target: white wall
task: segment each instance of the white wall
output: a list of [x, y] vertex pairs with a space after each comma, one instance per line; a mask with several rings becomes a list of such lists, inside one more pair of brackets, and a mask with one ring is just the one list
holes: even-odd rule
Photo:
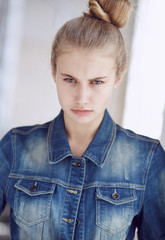
[[130, 128], [139, 133], [160, 139], [165, 147], [165, 134], [161, 133], [165, 126], [163, 128], [163, 114], [165, 106], [165, 86], [164, 67], [165, 45], [165, 32], [164, 28], [165, 16], [164, 12], [165, 6], [164, 0], [158, 0], [156, 4], [154, 0], [141, 0], [139, 6], [136, 19], [136, 31], [133, 43], [132, 56], [129, 73], [129, 77], [127, 89], [124, 117], [123, 125]]

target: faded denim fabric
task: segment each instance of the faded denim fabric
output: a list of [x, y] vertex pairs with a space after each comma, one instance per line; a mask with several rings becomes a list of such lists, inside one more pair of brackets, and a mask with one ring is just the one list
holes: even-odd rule
[[69, 240], [73, 239], [80, 240], [132, 240], [134, 236], [134, 232], [136, 227], [138, 228], [138, 235], [140, 240], [165, 240], [165, 153], [159, 142], [159, 141], [138, 135], [129, 130], [126, 130], [115, 124], [106, 110], [102, 123], [95, 136], [82, 157], [75, 157], [71, 151], [68, 142], [63, 119], [63, 111], [52, 121], [46, 124], [29, 127], [22, 127], [11, 130], [1, 141], [0, 146], [0, 211], [2, 211], [7, 202], [11, 207], [11, 232], [12, 240]]

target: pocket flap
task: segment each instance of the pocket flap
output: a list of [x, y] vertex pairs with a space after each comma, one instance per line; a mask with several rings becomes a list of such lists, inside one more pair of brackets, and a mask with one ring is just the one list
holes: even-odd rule
[[22, 191], [23, 192], [29, 195], [30, 196], [34, 196], [48, 194], [52, 194], [54, 191], [56, 184], [52, 183], [39, 181], [35, 180], [29, 180], [21, 179], [23, 180], [18, 180], [16, 184], [15, 183], [15, 188]]
[[125, 188], [117, 188], [119, 187], [113, 188], [107, 187], [103, 187], [101, 188], [97, 188], [96, 191], [96, 195], [97, 199], [100, 199], [116, 205], [123, 204], [136, 200], [136, 196], [134, 195], [134, 191], [133, 189]]

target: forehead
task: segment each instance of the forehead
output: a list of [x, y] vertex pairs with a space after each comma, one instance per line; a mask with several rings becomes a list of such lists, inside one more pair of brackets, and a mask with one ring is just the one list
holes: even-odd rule
[[114, 58], [114, 52], [113, 48], [102, 47], [92, 48], [78, 47], [69, 45], [65, 47], [64, 47], [57, 59], [61, 57], [62, 56], [66, 56], [68, 55], [73, 57], [73, 56], [75, 57], [80, 55], [84, 57], [88, 57], [88, 59], [91, 55], [91, 59], [93, 57], [97, 57], [97, 58], [101, 57], [108, 58]]
[[93, 72], [97, 73], [103, 72], [108, 73], [111, 69], [111, 71], [115, 68], [113, 55], [109, 53], [107, 53], [106, 49], [102, 48], [94, 49], [81, 48], [75, 47], [68, 47], [57, 59], [57, 70], [61, 71], [74, 72], [80, 71], [85, 73], [86, 72]]

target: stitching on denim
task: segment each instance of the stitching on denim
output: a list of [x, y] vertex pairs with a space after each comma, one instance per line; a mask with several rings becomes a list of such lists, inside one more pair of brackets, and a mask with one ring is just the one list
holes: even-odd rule
[[[96, 220], [96, 225], [100, 227], [111, 234], [112, 234], [114, 235], [119, 233], [123, 230], [128, 226], [129, 226], [131, 222], [130, 220], [125, 223], [122, 225], [121, 226], [118, 230], [119, 231], [114, 231], [113, 229], [109, 228], [105, 225], [102, 223], [101, 224], [100, 218], [100, 214], [98, 214], [98, 212], [100, 213], [100, 204], [98, 199], [96, 196], [96, 216], [97, 222]], [[133, 208], [133, 203], [128, 203], [132, 206], [131, 209]], [[132, 213], [132, 210], [131, 211]]]
[[110, 183], [99, 183], [96, 182], [92, 183], [88, 185], [84, 185], [84, 187], [82, 188], [87, 189], [94, 187], [107, 187], [112, 188], [116, 187], [123, 188], [128, 188], [138, 190], [145, 190], [145, 186], [136, 184], [119, 183], [112, 183], [114, 182]]
[[69, 183], [71, 178], [71, 174], [73, 166], [71, 163], [69, 170], [68, 176], [67, 181], [68, 179], [67, 184], [67, 186], [71, 185]]
[[[23, 223], [27, 226], [32, 226], [36, 224], [43, 223], [41, 222], [49, 220], [50, 216], [50, 212], [48, 215], [48, 210], [50, 210], [50, 205], [48, 205], [51, 201], [53, 194], [49, 194], [49, 195], [46, 202], [47, 203], [46, 206], [47, 210], [46, 208], [47, 212], [46, 210], [46, 215], [45, 217], [41, 217], [36, 220], [31, 221], [29, 222], [25, 220], [27, 219], [22, 218], [24, 217], [17, 214], [14, 216], [17, 218]], [[17, 209], [16, 202], [17, 198], [18, 200], [18, 195], [19, 195], [16, 191], [14, 202], [14, 207], [15, 213], [19, 213]]]
[[[54, 163], [53, 154], [51, 140], [52, 135], [53, 131], [54, 123], [55, 120], [53, 120], [50, 124], [48, 129], [47, 140], [47, 149], [49, 162], [50, 164], [54, 164], [58, 163], [58, 162], [63, 160], [63, 159], [68, 157], [72, 155], [71, 154], [70, 152], [66, 153], [62, 156], [58, 156], [60, 157], [56, 158], [56, 160]], [[72, 156], [73, 158], [73, 155]]]
[[62, 219], [63, 215], [65, 202], [67, 193], [67, 191], [65, 191], [65, 192], [64, 200], [62, 209], [62, 213], [61, 217], [62, 215], [61, 219], [60, 224], [59, 230], [60, 228], [60, 232], [59, 235], [60, 233], [60, 237], [59, 240], [61, 237], [61, 233], [62, 235], [61, 228], [63, 221]]
[[[51, 156], [52, 160], [48, 162], [51, 164], [55, 164], [63, 160], [68, 157], [73, 157], [70, 153], [69, 151], [68, 153], [66, 153], [62, 156], [58, 157], [57, 159], [57, 156], [55, 161], [53, 161], [53, 156], [52, 158]], [[80, 159], [82, 159], [81, 157]], [[51, 155], [52, 157], [52, 154]], [[78, 160], [78, 157], [77, 158]]]
[[96, 159], [94, 155], [93, 157], [93, 154], [89, 152], [85, 152], [86, 154], [82, 155], [87, 158], [88, 158], [93, 161], [94, 161], [97, 166], [102, 167], [104, 165], [104, 161], [108, 152], [111, 150], [113, 143], [115, 139], [116, 135], [115, 133], [116, 133], [115, 129], [116, 129], [115, 125], [116, 125], [113, 121], [113, 125], [111, 137], [107, 145], [103, 155], [101, 158], [102, 159], [100, 163], [98, 165], [97, 161], [97, 157]]
[[[9, 176], [9, 178], [22, 179], [33, 180], [53, 183], [57, 184], [66, 188], [72, 188], [74, 190], [81, 190], [82, 188], [82, 186], [72, 185], [71, 184], [67, 185], [68, 184], [58, 179], [40, 177], [32, 176], [26, 176], [22, 174], [17, 174], [11, 173]], [[86, 189], [100, 187], [104, 187], [115, 188], [113, 187], [128, 188], [138, 190], [145, 190], [145, 186], [141, 185], [132, 184], [122, 183], [102, 183], [94, 182], [87, 185], [83, 185], [83, 189], [85, 190]]]
[[[28, 223], [25, 218], [25, 221], [24, 218], [18, 215], [15, 215], [18, 219], [26, 225], [28, 226], [32, 226], [34, 224], [38, 223], [42, 223], [42, 222], [47, 220], [50, 219], [50, 213], [51, 203], [54, 191], [55, 191], [56, 186], [52, 186], [52, 190], [54, 190], [50, 193], [51, 192], [47, 192], [48, 195], [46, 203], [45, 208], [46, 206], [46, 213], [45, 211], [46, 216], [44, 217], [42, 217], [34, 221], [30, 221], [32, 222]], [[18, 195], [19, 197], [18, 191], [16, 191], [15, 198], [16, 200]], [[16, 202], [15, 200], [14, 202], [14, 206], [15, 210], [17, 209], [16, 204], [15, 206]]]
[[[83, 206], [83, 240], [84, 240], [85, 230], [85, 223], [84, 225], [85, 221], [84, 216], [85, 210], [85, 206], [84, 201], [85, 203], [84, 198], [82, 198], [83, 204], [82, 202]], [[83, 181], [84, 179], [83, 183], [84, 183], [86, 175], [86, 162], [84, 159], [84, 176]], [[83, 196], [83, 187], [82, 189], [81, 196]]]
[[[145, 190], [146, 190], [147, 179], [148, 177], [149, 172], [151, 165], [152, 160], [155, 152], [158, 146], [158, 144], [154, 143], [153, 143], [151, 147], [150, 151], [148, 155], [146, 167], [143, 178], [143, 183], [145, 186]], [[145, 191], [143, 192], [142, 191], [141, 197], [140, 204], [140, 208], [141, 210], [143, 205], [144, 199]]]
[[[30, 127], [32, 128], [29, 127], [28, 126], [26, 131], [26, 127], [22, 127], [23, 128], [25, 128], [25, 130], [21, 129], [21, 127], [20, 128], [16, 128], [12, 129], [12, 133], [16, 133], [24, 135], [26, 135], [38, 129], [47, 129], [49, 126], [49, 124], [47, 123], [43, 125], [38, 125]], [[29, 128], [31, 129], [28, 129]]]
[[[84, 167], [83, 174], [84, 172], [83, 177], [83, 178], [82, 182], [83, 180], [82, 184], [82, 188], [80, 192], [80, 197], [79, 195], [78, 201], [76, 213], [76, 217], [75, 215], [76, 218], [78, 214], [78, 211], [80, 203], [82, 197], [83, 185], [85, 180], [86, 172], [86, 162], [84, 159]], [[74, 232], [75, 230], [75, 225], [74, 227]]]
[[112, 134], [111, 135], [111, 139], [110, 139], [106, 149], [102, 158], [102, 160], [100, 166], [102, 167], [104, 163], [104, 160], [109, 152], [110, 152], [116, 137], [116, 125], [112, 120], [113, 125]]
[[[79, 206], [82, 194], [83, 184], [85, 179], [86, 171], [86, 163], [84, 159], [84, 170], [81, 170], [84, 172], [83, 176], [82, 183], [79, 189], [80, 192], [78, 198], [77, 197], [77, 202], [76, 213], [74, 221], [75, 222], [78, 211], [78, 206]], [[68, 179], [67, 183], [68, 187], [70, 185], [69, 183], [71, 179], [72, 168], [73, 168], [75, 167], [71, 164], [70, 166]], [[64, 210], [64, 208], [67, 194], [67, 190], [66, 188], [64, 203], [62, 210], [62, 217], [64, 213], [65, 208]], [[60, 236], [62, 235], [62, 231], [61, 233], [62, 229], [60, 225], [61, 232], [60, 230]], [[73, 231], [74, 232], [75, 230], [75, 226], [74, 224]], [[62, 222], [61, 223], [62, 225]]]
[[[101, 202], [100, 204], [100, 199], [97, 195], [97, 190], [96, 192], [95, 198], [96, 206], [96, 225], [100, 227], [106, 231], [113, 235], [120, 233], [122, 233], [122, 231], [124, 235], [124, 230], [124, 229], [132, 223], [130, 222], [132, 221], [128, 220], [133, 218], [133, 202], [129, 202], [130, 209], [130, 212], [131, 218], [127, 219], [127, 222], [122, 224], [120, 228], [119, 227], [118, 231], [115, 231], [102, 223], [101, 224], [100, 215], [99, 213], [101, 212], [100, 208]], [[101, 200], [106, 200], [103, 198], [101, 198]], [[133, 191], [133, 195], [135, 196], [135, 194]], [[125, 202], [126, 205], [128, 202]], [[123, 239], [122, 237], [121, 239]]]
[[122, 126], [117, 125], [117, 130], [124, 132], [127, 136], [135, 138], [141, 140], [148, 142], [158, 143], [159, 141], [160, 140], [152, 139], [148, 137], [142, 136], [144, 135], [137, 134], [133, 132], [132, 133], [128, 131], [128, 130], [121, 127]]
[[152, 145], [149, 152], [147, 159], [146, 169], [144, 173], [143, 180], [143, 184], [146, 185], [147, 181], [148, 173], [150, 169], [152, 158], [153, 160], [153, 156], [158, 145], [154, 144], [152, 144]]
[[131, 203], [135, 201], [136, 200], [138, 199], [135, 197], [130, 199], [118, 201], [116, 204], [114, 199], [114, 201], [110, 201], [106, 198], [102, 196], [99, 196], [99, 199], [101, 199], [107, 202], [116, 206], [121, 205], [128, 203]]
[[[56, 185], [55, 183], [49, 183], [47, 184], [52, 184], [51, 188], [49, 189], [51, 190], [47, 190], [41, 191], [41, 190], [35, 193], [35, 192], [32, 194], [30, 194], [29, 188], [27, 191], [27, 188], [19, 186], [21, 185], [18, 184], [20, 184], [22, 180], [18, 180], [15, 184], [14, 187], [19, 190], [23, 192], [32, 197], [35, 196], [48, 194], [52, 194], [54, 192]], [[34, 182], [33, 180], [32, 182]]]
[[[84, 216], [85, 212], [85, 206], [84, 202], [85, 204], [84, 197], [82, 197], [82, 199], [83, 203], [82, 201], [83, 207], [83, 240], [86, 238], [84, 238], [85, 236], [85, 214]], [[82, 196], [83, 196], [83, 195], [82, 194]]]
[[37, 240], [41, 240], [43, 235], [43, 222], [39, 224], [38, 223], [37, 230]]
[[49, 128], [48, 128], [47, 143], [48, 158], [49, 159], [51, 160], [49, 161], [53, 161], [52, 151], [51, 146], [51, 138], [53, 129], [52, 131], [54, 123], [54, 122], [53, 120], [50, 124]]
[[[62, 186], [66, 188], [73, 188], [73, 190], [80, 190], [82, 189], [82, 185], [81, 187], [76, 185], [70, 185], [72, 184], [66, 185], [68, 184], [58, 179], [40, 177], [32, 176], [26, 176], [22, 174], [16, 174], [12, 173], [8, 176], [11, 178], [19, 179], [36, 180], [46, 182], [55, 183]], [[88, 185], [83, 185], [83, 186], [84, 191], [86, 189], [98, 187], [104, 187], [115, 188], [113, 187], [128, 188], [138, 190], [145, 190], [145, 186], [141, 185], [132, 184], [122, 183], [101, 183], [95, 182]]]
[[11, 150], [12, 154], [12, 158], [13, 158], [10, 170], [6, 184], [5, 188], [5, 192], [6, 196], [8, 195], [9, 185], [10, 179], [9, 177], [11, 173], [12, 172], [15, 165], [16, 159], [16, 150], [14, 149], [16, 149], [15, 145], [17, 144], [14, 144], [16, 140], [15, 137], [16, 139], [16, 135], [14, 135], [16, 134], [12, 135], [12, 131], [11, 130], [11, 135], [10, 140], [12, 149]]
[[[52, 192], [47, 192], [47, 201], [45, 201], [46, 203], [45, 207], [46, 207], [45, 217], [41, 217], [37, 219], [34, 221], [29, 221], [31, 222], [25, 221], [27, 220], [22, 217], [24, 216], [19, 215], [17, 204], [16, 204], [18, 200], [19, 196], [19, 192], [17, 189], [14, 197], [14, 209], [16, 214], [15, 217], [17, 218], [23, 223], [27, 226], [33, 226], [31, 225], [42, 223], [42, 222], [47, 220], [50, 219], [50, 213], [51, 203], [54, 191], [55, 191], [56, 186], [52, 186]], [[26, 196], [27, 194], [27, 193], [23, 191], [20, 191], [25, 193]], [[21, 180], [18, 180], [18, 182], [21, 182]], [[40, 193], [39, 197], [41, 195]]]
[[48, 182], [57, 184], [66, 188], [72, 188], [74, 190], [81, 190], [82, 188], [82, 186], [70, 185], [72, 184], [66, 185], [68, 184], [58, 179], [53, 179], [40, 177], [32, 176], [26, 176], [22, 174], [10, 174], [9, 178], [10, 176], [10, 178], [21, 179], [33, 180], [38, 181]]
[[15, 169], [16, 165], [17, 148], [16, 147], [17, 136], [15, 133], [13, 136], [13, 145], [12, 143], [13, 147], [13, 164], [11, 170], [12, 173]]

